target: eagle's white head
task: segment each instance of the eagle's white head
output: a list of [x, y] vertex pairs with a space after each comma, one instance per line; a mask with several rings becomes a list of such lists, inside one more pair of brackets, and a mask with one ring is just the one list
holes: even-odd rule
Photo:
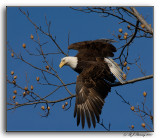
[[67, 56], [69, 57], [65, 57], [61, 59], [61, 63], [59, 65], [60, 69], [61, 68], [65, 65], [67, 65], [71, 67], [73, 69], [75, 69], [77, 66], [78, 62], [78, 58], [76, 57]]

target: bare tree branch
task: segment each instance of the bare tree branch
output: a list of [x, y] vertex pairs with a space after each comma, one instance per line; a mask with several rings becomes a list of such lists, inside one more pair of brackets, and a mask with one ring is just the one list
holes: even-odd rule
[[[37, 96], [41, 98], [39, 99], [43, 101], [41, 101], [31, 102], [27, 103], [29, 102], [21, 104], [18, 104], [20, 105], [7, 109], [9, 110], [13, 109], [26, 105], [32, 105], [42, 103], [55, 103], [67, 100], [68, 99], [70, 99], [76, 96], [77, 95], [73, 95], [73, 93], [71, 96], [61, 99], [54, 101], [49, 101], [44, 99], [45, 98], [47, 97], [51, 95], [50, 94], [46, 96], [46, 97], [42, 98], [39, 96]], [[112, 84], [111, 87], [120, 86], [120, 85], [124, 85], [137, 82], [140, 81], [149, 79], [153, 78], [153, 75], [148, 75], [150, 76], [146, 76], [144, 77], [138, 78], [131, 80], [127, 81], [123, 84], [119, 83], [119, 82], [115, 84]], [[17, 84], [15, 85], [22, 89], [25, 89], [23, 88], [22, 88], [18, 85]], [[9, 83], [13, 83], [11, 81], [7, 80]], [[16, 104], [12, 104], [8, 103], [10, 105], [14, 105]], [[54, 89], [54, 91], [52, 93], [56, 91]], [[57, 90], [59, 88], [58, 86]], [[44, 101], [42, 100], [46, 100]]]
[[124, 82], [126, 83], [121, 84], [120, 82], [113, 84], [112, 83], [112, 87], [123, 85], [124, 85], [137, 82], [140, 81], [141, 81], [153, 78], [153, 75], [150, 75], [146, 76], [138, 78], [131, 80]]
[[[67, 56], [66, 52], [65, 54], [64, 52], [61, 48], [57, 43], [53, 37], [50, 33], [50, 30], [47, 34], [46, 32], [42, 30], [42, 28], [38, 26], [30, 19], [29, 14], [28, 14], [20, 8], [19, 9], [27, 18], [31, 23], [33, 25], [35, 25], [33, 26], [37, 28], [35, 29], [37, 29], [47, 36], [54, 42], [57, 47], [61, 52], [63, 54]], [[50, 25], [49, 24], [48, 29], [50, 29]], [[46, 19], [46, 18], [45, 17], [45, 19]]]
[[138, 12], [134, 7], [130, 7], [134, 14], [141, 23], [145, 25], [145, 27], [149, 32], [149, 33], [153, 35], [153, 30], [146, 21]]

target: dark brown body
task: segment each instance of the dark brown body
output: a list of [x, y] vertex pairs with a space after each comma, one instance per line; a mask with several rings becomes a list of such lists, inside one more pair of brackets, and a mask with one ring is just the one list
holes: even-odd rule
[[82, 128], [84, 128], [85, 122], [86, 119], [89, 129], [91, 126], [91, 121], [92, 123], [94, 128], [96, 125], [96, 119], [98, 123], [99, 121], [99, 117], [100, 115], [105, 101], [104, 101], [111, 89], [110, 83], [114, 83], [115, 79], [109, 68], [107, 63], [104, 62], [104, 58], [107, 57], [112, 57], [114, 56], [113, 52], [116, 52], [116, 48], [111, 44], [107, 42], [110, 40], [104, 39], [100, 39], [102, 40], [88, 41], [80, 42], [72, 44], [67, 48], [70, 49], [78, 50], [78, 54], [75, 56], [78, 58], [78, 62], [77, 66], [74, 70], [80, 74], [77, 78], [76, 87], [76, 100], [74, 113], [74, 117], [78, 116], [77, 117], [77, 125], [79, 125], [81, 119]]

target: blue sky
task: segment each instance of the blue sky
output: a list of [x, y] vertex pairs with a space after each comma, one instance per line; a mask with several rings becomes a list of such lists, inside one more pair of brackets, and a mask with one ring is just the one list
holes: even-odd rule
[[[65, 52], [67, 52], [68, 42], [68, 34], [70, 31], [70, 44], [76, 42], [87, 40], [93, 40], [101, 38], [110, 38], [115, 39], [110, 32], [114, 32], [118, 35], [118, 29], [122, 27], [124, 31], [127, 31], [126, 24], [118, 24], [119, 20], [112, 17], [106, 18], [101, 17], [95, 14], [87, 14], [75, 11], [67, 7], [22, 7], [23, 10], [28, 10], [30, 14], [30, 18], [39, 25], [46, 31], [45, 16], [51, 21], [51, 33], [55, 36], [57, 42]], [[128, 105], [124, 104], [118, 95], [116, 95], [115, 90], [117, 91], [134, 106], [140, 104], [143, 100], [143, 92], [146, 91], [147, 95], [146, 106], [153, 111], [153, 80], [152, 79], [122, 86], [114, 87], [106, 99], [106, 102], [103, 108], [101, 119], [103, 119], [105, 125], [111, 124], [111, 131], [128, 131], [130, 126], [133, 124], [136, 131], [141, 131], [145, 130], [141, 126], [142, 120], [134, 113], [130, 110]], [[44, 118], [39, 115], [43, 113], [40, 107], [44, 104], [40, 104], [35, 108], [32, 106], [25, 106], [11, 111], [7, 111], [7, 130], [9, 131], [105, 131], [103, 127], [97, 124], [96, 128], [87, 129], [87, 126], [82, 130], [80, 125], [78, 128], [76, 125], [76, 121], [73, 117], [75, 98], [72, 101], [72, 105], [70, 109], [65, 112], [61, 107], [64, 102], [58, 103], [51, 107], [50, 113], [48, 117]], [[36, 44], [29, 38], [32, 33], [36, 37], [35, 29], [31, 23], [20, 12], [17, 7], [7, 7], [7, 40], [16, 53], [21, 53], [24, 58], [31, 63], [40, 67], [45, 66], [41, 61], [42, 58], [38, 57], [29, 56], [22, 47], [22, 43], [26, 43], [26, 48], [35, 53]], [[7, 53], [7, 73], [10, 79], [11, 78], [9, 74], [13, 69], [17, 77], [17, 83], [24, 87], [26, 86], [26, 72], [29, 79], [29, 86], [33, 85], [37, 93], [42, 96], [46, 95], [55, 88], [50, 86], [48, 87], [38, 85], [35, 79], [38, 75], [41, 79], [42, 73], [34, 69], [18, 60], [11, 58], [9, 50]], [[153, 39], [136, 39], [130, 48], [129, 60], [132, 61], [139, 56], [141, 57], [140, 62], [142, 68], [146, 71], [146, 75], [153, 74]], [[75, 82], [77, 74], [67, 66], [59, 70], [60, 59], [64, 57], [63, 55], [52, 55], [48, 57], [49, 63], [53, 57], [53, 64], [58, 73], [65, 83]], [[146, 21], [153, 26], [153, 8], [138, 7], [137, 10], [145, 17], [147, 17]], [[41, 42], [49, 42], [44, 49], [45, 52], [57, 52], [57, 49], [53, 43], [46, 37], [39, 33]], [[138, 68], [132, 65], [126, 80], [129, 80], [143, 76]], [[54, 100], [68, 96], [68, 95], [64, 88], [60, 88], [54, 95], [49, 98], [49, 100]], [[13, 96], [13, 91], [15, 88], [11, 85], [7, 85], [7, 99]], [[52, 76], [48, 75], [49, 80], [57, 84], [61, 84]], [[71, 92], [75, 94], [75, 85], [73, 85], [68, 87]], [[68, 55], [74, 56], [77, 51], [70, 51]], [[16, 100], [21, 103], [25, 100], [18, 97]], [[122, 43], [115, 43], [117, 48]], [[18, 93], [22, 93], [23, 92], [17, 88]]]

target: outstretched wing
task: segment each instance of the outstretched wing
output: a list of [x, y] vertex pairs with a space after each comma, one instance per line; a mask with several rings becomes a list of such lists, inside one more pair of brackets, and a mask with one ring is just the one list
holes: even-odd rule
[[67, 48], [70, 49], [78, 50], [79, 53], [76, 56], [79, 58], [84, 58], [84, 60], [89, 60], [93, 58], [91, 57], [112, 57], [114, 56], [113, 52], [116, 52], [116, 48], [111, 44], [111, 42], [115, 42], [114, 40], [108, 39], [97, 39], [99, 40], [89, 41], [85, 41], [72, 44]]
[[99, 117], [101, 113], [101, 111], [105, 101], [104, 100], [111, 88], [109, 84], [105, 81], [105, 76], [110, 76], [110, 80], [111, 78], [113, 82], [115, 79], [111, 73], [110, 72], [109, 68], [104, 68], [103, 70], [103, 67], [98, 65], [92, 65], [92, 66], [84, 71], [77, 77], [76, 88], [76, 100], [74, 113], [74, 117], [78, 116], [77, 117], [77, 127], [79, 124], [81, 119], [82, 128], [84, 128], [85, 122], [86, 119], [89, 129], [91, 126], [91, 121], [94, 127], [96, 126], [96, 119], [98, 123], [99, 121]]
[[125, 80], [123, 76], [124, 73], [113, 59], [109, 58], [105, 58], [104, 60], [108, 65], [110, 69], [110, 71], [115, 75], [113, 76], [117, 76], [116, 77], [122, 84], [125, 83]]

